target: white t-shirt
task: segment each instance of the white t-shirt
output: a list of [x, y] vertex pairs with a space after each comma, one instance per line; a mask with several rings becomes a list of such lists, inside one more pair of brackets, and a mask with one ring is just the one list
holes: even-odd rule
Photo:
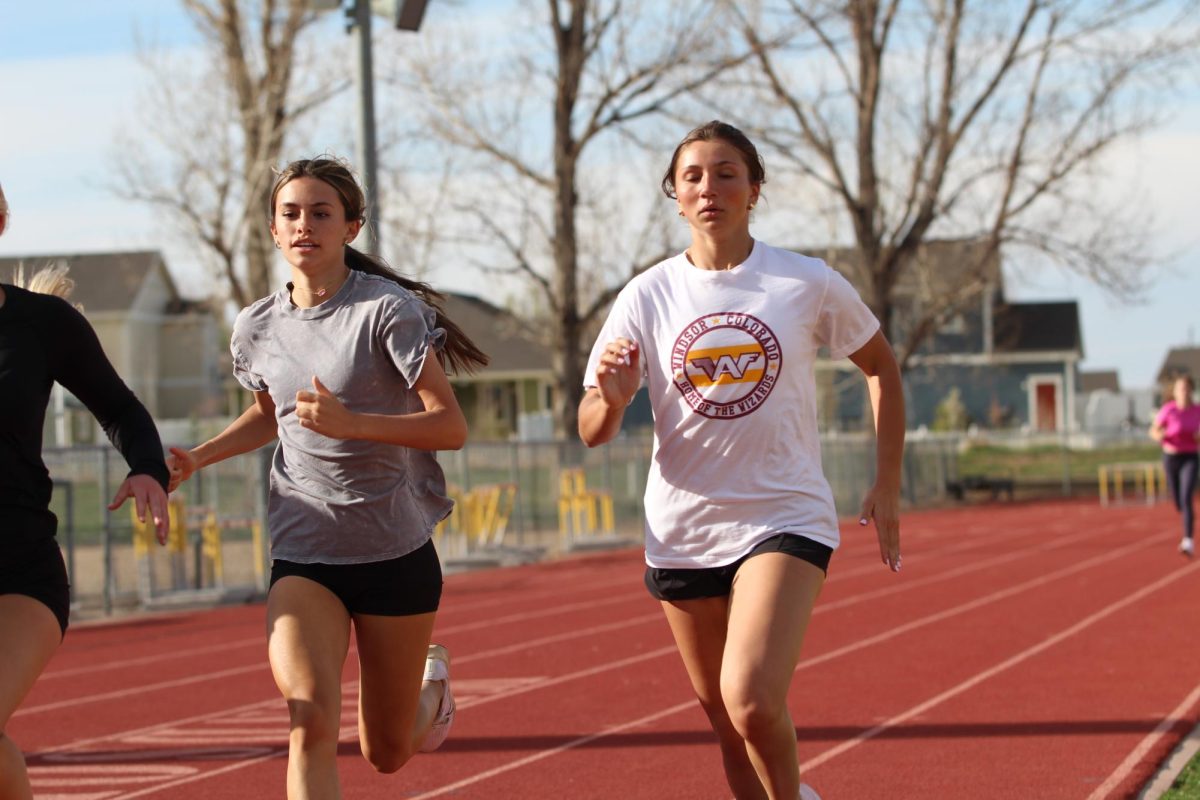
[[702, 568], [730, 564], [763, 540], [780, 533], [798, 533], [836, 549], [840, 541], [833, 495], [821, 469], [816, 407], [814, 367], [819, 347], [826, 346], [832, 359], [843, 358], [864, 346], [880, 325], [849, 282], [822, 261], [756, 242], [747, 261], [727, 271], [706, 271], [692, 265], [684, 254], [669, 258], [630, 281], [617, 298], [592, 351], [585, 376], [585, 386], [594, 386], [596, 369], [606, 344], [621, 336], [638, 343], [654, 418], [654, 446], [645, 498], [646, 564], [659, 568]]

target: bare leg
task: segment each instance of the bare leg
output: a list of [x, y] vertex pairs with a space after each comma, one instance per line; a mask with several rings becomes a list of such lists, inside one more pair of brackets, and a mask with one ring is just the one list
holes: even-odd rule
[[746, 743], [731, 721], [721, 695], [722, 661], [726, 647], [728, 597], [718, 597], [694, 600], [662, 602], [663, 608], [694, 690], [718, 738], [727, 780], [736, 800], [763, 800], [768, 796], [747, 751]]
[[0, 800], [31, 800], [32, 792], [22, 751], [6, 734], [10, 718], [29, 691], [61, 642], [61, 632], [57, 619], [47, 606], [28, 596], [13, 594], [0, 595], [0, 642], [5, 643], [0, 649]]
[[276, 581], [268, 597], [268, 647], [271, 666], [276, 683], [287, 702], [290, 718], [289, 755], [287, 774], [287, 795], [290, 800], [333, 800], [341, 797], [336, 761], [341, 711], [341, 672], [349, 646], [350, 616], [339, 599], [319, 583], [297, 576], [289, 576]]
[[364, 756], [380, 772], [391, 773], [400, 769], [418, 750], [433, 723], [445, 686], [440, 682], [421, 682], [436, 613], [404, 616], [354, 615], [360, 670], [359, 721], [360, 740]]
[[800, 791], [795, 729], [787, 707], [787, 695], [815, 602], [825, 580], [822, 571], [808, 562], [783, 553], [765, 553], [750, 558], [739, 568], [730, 597], [728, 628], [720, 680], [721, 695], [734, 727], [745, 740], [750, 758], [770, 800], [794, 800]]

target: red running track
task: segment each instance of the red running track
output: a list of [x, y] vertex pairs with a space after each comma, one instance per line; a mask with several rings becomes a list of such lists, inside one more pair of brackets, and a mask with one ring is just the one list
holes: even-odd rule
[[[849, 524], [813, 621], [790, 697], [805, 777], [829, 800], [931, 798], [1133, 798], [1200, 715], [1200, 565], [1174, 552], [1180, 524], [1169, 506], [1103, 508], [1082, 503], [1007, 504], [908, 514], [903, 518], [905, 571], [893, 576], [879, 562], [873, 534]], [[641, 586], [641, 552], [619, 551], [523, 567], [449, 576], [435, 637], [453, 652], [459, 714], [450, 740], [435, 754], [419, 756], [394, 776], [376, 775], [359, 755], [355, 727], [356, 665], [347, 664], [340, 769], [347, 798], [684, 798], [728, 800], [717, 748], [692, 694], [659, 608]], [[261, 605], [76, 626], [9, 728], [28, 755], [38, 800], [94, 800], [283, 797], [287, 718], [267, 668]]]

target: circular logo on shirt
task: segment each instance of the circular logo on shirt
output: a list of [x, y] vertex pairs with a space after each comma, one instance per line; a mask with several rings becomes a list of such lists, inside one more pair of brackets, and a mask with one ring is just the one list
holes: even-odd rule
[[778, 339], [764, 322], [748, 314], [725, 312], [703, 316], [687, 325], [675, 341], [671, 354], [672, 380], [688, 403], [698, 414], [715, 419], [737, 418], [753, 412], [767, 399], [778, 379], [782, 358]]

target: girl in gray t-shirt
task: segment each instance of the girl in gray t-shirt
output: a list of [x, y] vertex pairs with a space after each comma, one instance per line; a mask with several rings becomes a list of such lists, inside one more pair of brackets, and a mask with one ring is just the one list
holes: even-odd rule
[[269, 657], [274, 677], [288, 703], [291, 717], [288, 796], [337, 794], [336, 750], [341, 716], [341, 674], [353, 626], [356, 635], [360, 677], [359, 728], [362, 753], [379, 772], [394, 772], [416, 752], [436, 749], [446, 737], [454, 715], [446, 649], [430, 642], [442, 585], [440, 565], [431, 539], [433, 528], [453, 508], [434, 451], [462, 447], [467, 427], [443, 367], [466, 371], [487, 363], [487, 357], [433, 305], [440, 296], [424, 284], [402, 278], [377, 260], [349, 247], [364, 221], [365, 199], [347, 166], [336, 159], [296, 160], [281, 172], [271, 194], [271, 233], [291, 267], [292, 282], [239, 313], [231, 342], [235, 375], [256, 401], [221, 434], [191, 450], [171, 449], [171, 490], [201, 467], [279, 440], [271, 467], [268, 518], [273, 568], [268, 603]]

